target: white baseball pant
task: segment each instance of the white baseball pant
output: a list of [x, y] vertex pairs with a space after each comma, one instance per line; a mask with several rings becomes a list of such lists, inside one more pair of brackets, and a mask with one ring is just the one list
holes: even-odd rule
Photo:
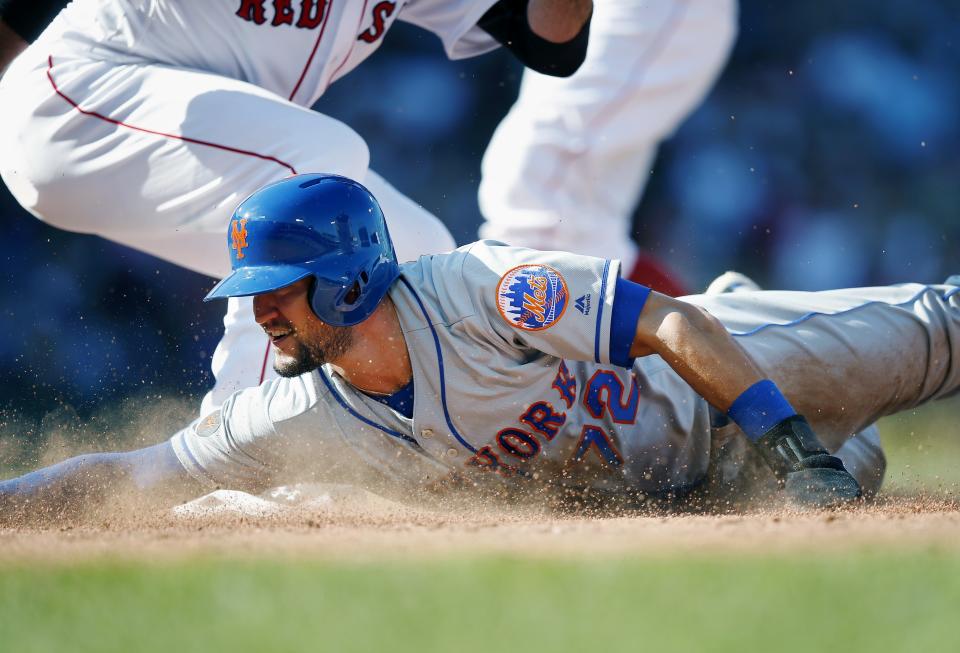
[[486, 220], [480, 231], [481, 236], [535, 249], [567, 251], [622, 260], [626, 271], [632, 269], [638, 251], [630, 236], [631, 216], [645, 185], [658, 146], [703, 99], [726, 62], [736, 35], [737, 0], [596, 0], [586, 61], [571, 78], [554, 78], [526, 70], [517, 102], [497, 129], [484, 156], [479, 194], [481, 210]]
[[[344, 123], [294, 104], [255, 85], [209, 73], [140, 62], [107, 62], [60, 54], [55, 60], [33, 47], [15, 61], [0, 82], [0, 175], [15, 198], [35, 216], [58, 228], [101, 236], [217, 279], [230, 271], [225, 229], [234, 207], [256, 188], [294, 173], [331, 172], [362, 180], [381, 202], [401, 261], [455, 247], [454, 239], [438, 219], [393, 188], [368, 167], [369, 154], [364, 140]], [[206, 411], [237, 389], [259, 383], [274, 374], [267, 358], [268, 339], [254, 322], [249, 300], [231, 300], [225, 320], [225, 333], [212, 359], [216, 385], [203, 402]], [[197, 288], [198, 302], [208, 288]]]

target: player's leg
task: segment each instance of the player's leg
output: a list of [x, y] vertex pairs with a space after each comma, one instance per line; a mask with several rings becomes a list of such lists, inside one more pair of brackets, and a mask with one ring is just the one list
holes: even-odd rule
[[362, 178], [368, 163], [367, 146], [357, 134], [338, 121], [297, 106], [253, 85], [211, 74], [156, 65], [122, 65], [62, 57], [43, 60], [33, 47], [21, 59], [30, 56], [32, 65], [16, 66], [0, 87], [7, 123], [1, 129], [0, 173], [14, 196], [31, 212], [52, 225], [69, 230], [100, 235], [211, 276], [221, 276], [230, 268], [225, 243], [225, 226], [234, 206], [256, 188], [294, 173], [321, 170]]
[[[57, 227], [100, 235], [211, 276], [222, 276], [229, 268], [225, 229], [234, 206], [254, 189], [295, 172], [327, 171], [365, 180], [369, 155], [362, 139], [342, 123], [290, 103], [262, 89], [215, 75], [154, 65], [120, 65], [61, 57], [62, 64], [28, 52], [0, 85], [0, 100], [10, 121], [0, 127], [0, 172], [12, 193], [31, 212]], [[260, 383], [267, 341], [244, 302], [234, 302], [227, 311], [225, 336], [213, 359], [218, 386], [232, 389]], [[392, 233], [412, 232], [416, 238], [399, 238], [398, 253], [404, 259], [450, 247], [453, 239], [439, 221], [371, 173], [369, 180], [383, 197]], [[206, 288], [198, 288], [198, 301]]]
[[645, 184], [658, 145], [702, 99], [725, 63], [736, 32], [736, 4], [734, 0], [652, 1], [616, 0], [595, 4], [587, 57], [580, 70], [570, 78], [558, 79], [526, 71], [519, 98], [494, 135], [484, 157], [479, 199], [486, 222], [481, 229], [482, 236], [539, 249], [562, 250], [621, 259], [626, 270], [631, 270], [638, 253], [630, 235], [630, 217]]
[[[298, 107], [256, 87], [219, 76], [155, 65], [121, 65], [59, 57], [47, 62], [36, 52], [32, 61], [3, 80], [0, 96], [11, 121], [0, 129], [0, 172], [15, 197], [36, 216], [60, 228], [99, 235], [217, 278], [229, 271], [225, 229], [233, 207], [249, 193], [266, 183], [306, 170], [326, 170], [360, 178], [366, 169], [368, 153], [361, 137], [339, 122]], [[225, 334], [212, 359], [217, 388], [239, 389], [260, 382], [267, 340], [255, 322], [248, 302], [233, 302], [225, 319]], [[197, 302], [207, 287], [197, 288]]]
[[954, 394], [960, 390], [960, 288], [946, 285], [929, 286], [906, 284], [897, 286], [817, 292], [761, 291], [712, 296], [700, 295], [685, 299], [708, 309], [724, 323], [768, 375], [779, 386], [796, 409], [807, 417], [827, 447], [834, 451], [853, 435], [882, 417], [929, 401]]

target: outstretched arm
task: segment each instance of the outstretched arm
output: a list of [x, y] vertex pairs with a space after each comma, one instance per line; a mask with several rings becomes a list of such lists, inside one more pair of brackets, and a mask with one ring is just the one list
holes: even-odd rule
[[641, 308], [630, 353], [633, 358], [657, 353], [701, 396], [736, 422], [771, 468], [783, 482], [790, 497], [802, 507], [826, 507], [844, 503], [860, 497], [860, 487], [837, 457], [830, 456], [804, 418], [798, 415], [773, 382], [767, 379], [745, 350], [740, 347], [720, 321], [702, 308], [652, 291]]
[[659, 354], [692, 388], [712, 405], [724, 412], [728, 411], [738, 397], [751, 386], [764, 379], [762, 372], [744, 350], [738, 345], [719, 321], [707, 311], [697, 306], [655, 292], [651, 292], [640, 314], [630, 355], [635, 358], [651, 354]]
[[167, 441], [150, 447], [123, 453], [100, 453], [81, 455], [51, 466], [0, 483], [0, 523], [13, 524], [48, 521], [59, 518], [77, 516], [103, 506], [111, 500], [123, 499], [140, 508], [157, 509], [170, 506], [203, 493], [202, 486], [186, 472], [174, 454], [171, 444]]

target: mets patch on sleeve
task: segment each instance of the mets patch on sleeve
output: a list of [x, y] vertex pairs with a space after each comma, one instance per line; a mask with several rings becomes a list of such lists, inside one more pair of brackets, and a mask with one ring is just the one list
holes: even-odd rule
[[545, 265], [523, 265], [514, 268], [505, 273], [500, 280], [497, 287], [497, 303], [500, 314], [508, 323], [519, 329], [533, 331], [547, 329], [560, 320], [568, 303], [569, 294], [565, 280], [557, 270]]

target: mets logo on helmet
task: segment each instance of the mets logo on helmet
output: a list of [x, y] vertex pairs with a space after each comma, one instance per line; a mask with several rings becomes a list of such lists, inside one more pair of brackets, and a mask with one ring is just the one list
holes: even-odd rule
[[543, 265], [521, 265], [510, 270], [502, 276], [497, 288], [497, 303], [500, 314], [509, 324], [520, 329], [534, 331], [549, 328], [561, 318], [568, 303], [569, 295], [565, 281], [560, 273], [551, 267]]
[[245, 226], [248, 219], [234, 219], [232, 222], [231, 235], [232, 243], [231, 248], [237, 251], [236, 259], [240, 259], [244, 258], [243, 249], [249, 246], [246, 241], [248, 233]]

